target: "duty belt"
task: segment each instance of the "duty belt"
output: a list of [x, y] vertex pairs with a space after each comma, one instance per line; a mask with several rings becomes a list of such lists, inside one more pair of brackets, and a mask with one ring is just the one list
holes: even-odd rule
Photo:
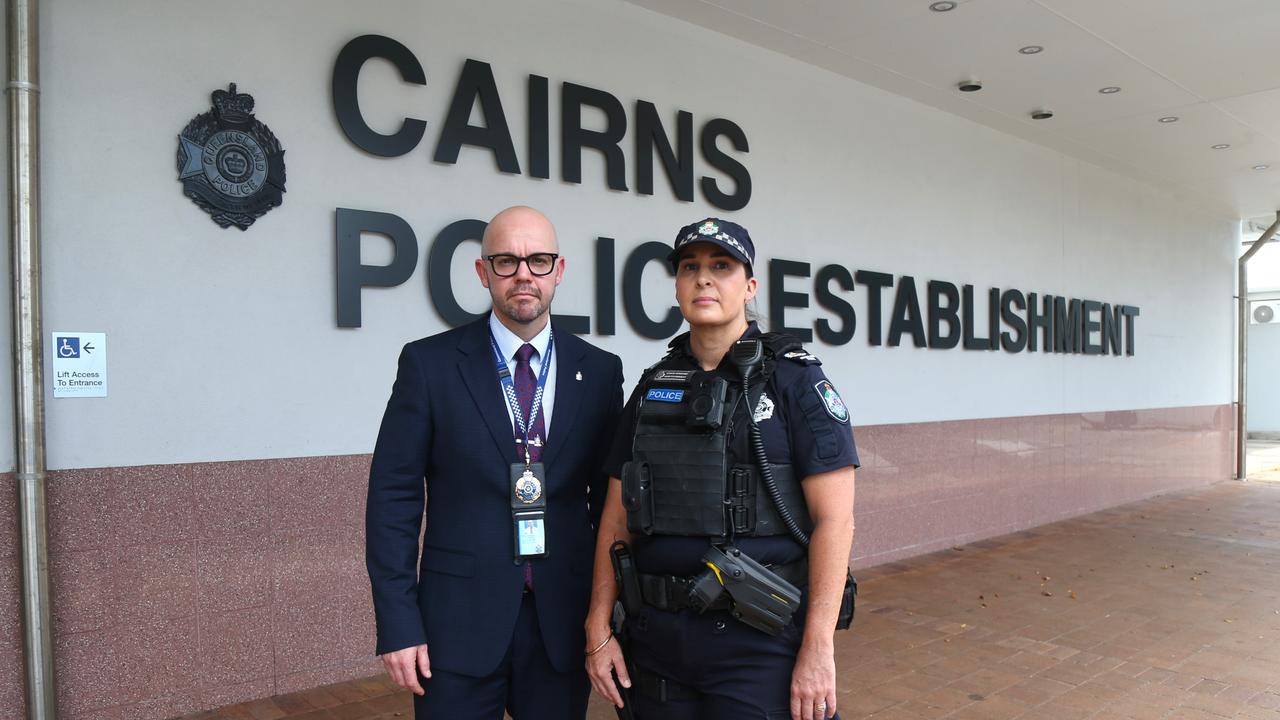
[[[645, 603], [660, 610], [675, 612], [695, 606], [690, 597], [689, 588], [698, 576], [653, 575], [640, 573], [638, 577], [641, 595]], [[803, 586], [807, 580], [808, 562], [806, 558], [791, 563], [767, 566], [768, 568], [787, 581], [797, 586]], [[722, 595], [704, 609], [709, 610], [727, 610], [730, 606], [730, 599], [728, 595]]]
[[[682, 577], [676, 576], [639, 574], [641, 595], [645, 603], [658, 609], [673, 612], [693, 607], [693, 603], [690, 598], [689, 588], [695, 577]], [[723, 595], [708, 606], [707, 610], [722, 610], [730, 608], [730, 601], [727, 595]]]

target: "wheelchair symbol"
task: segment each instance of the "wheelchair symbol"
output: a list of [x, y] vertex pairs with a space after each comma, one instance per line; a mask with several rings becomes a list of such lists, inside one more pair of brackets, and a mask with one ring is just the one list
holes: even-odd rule
[[58, 356], [62, 358], [80, 358], [80, 338], [76, 337], [61, 337], [57, 349]]

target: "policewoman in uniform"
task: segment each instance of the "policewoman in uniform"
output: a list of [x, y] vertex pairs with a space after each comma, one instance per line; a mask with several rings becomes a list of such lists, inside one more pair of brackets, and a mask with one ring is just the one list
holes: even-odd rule
[[[670, 352], [643, 375], [627, 404], [605, 469], [612, 476], [597, 541], [591, 605], [586, 623], [586, 664], [594, 689], [619, 708], [619, 715], [647, 720], [810, 720], [837, 716], [833, 632], [851, 619], [853, 585], [847, 567], [853, 535], [854, 471], [858, 464], [848, 410], [816, 359], [789, 336], [762, 332], [747, 318], [747, 303], [756, 296], [758, 281], [753, 275], [754, 245], [745, 227], [712, 217], [680, 229], [668, 259], [675, 271], [677, 302], [691, 330], [670, 342]], [[626, 611], [625, 628], [615, 637], [610, 618], [618, 599]]]

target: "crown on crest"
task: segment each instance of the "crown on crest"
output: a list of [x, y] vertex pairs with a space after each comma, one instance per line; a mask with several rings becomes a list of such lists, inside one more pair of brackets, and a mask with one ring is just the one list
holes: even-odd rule
[[227, 91], [217, 90], [212, 93], [212, 101], [218, 115], [226, 121], [233, 123], [244, 123], [250, 120], [253, 112], [254, 101], [251, 95], [236, 92], [236, 83], [230, 83]]

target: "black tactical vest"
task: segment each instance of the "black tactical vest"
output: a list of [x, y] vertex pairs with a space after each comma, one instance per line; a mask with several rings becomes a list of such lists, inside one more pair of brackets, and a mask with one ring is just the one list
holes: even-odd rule
[[[788, 533], [761, 479], [760, 471], [748, 448], [749, 416], [779, 358], [811, 357], [795, 350], [800, 344], [792, 338], [771, 333], [759, 338], [765, 342], [765, 364], [753, 379], [748, 398], [742, 398], [741, 382], [728, 382], [720, 373], [703, 371], [673, 351], [641, 378], [631, 461], [623, 465], [621, 481], [629, 531], [649, 535], [712, 537], [761, 537]], [[800, 483], [788, 465], [771, 465], [773, 476], [786, 506], [802, 529], [811, 532], [812, 524]], [[683, 335], [672, 342], [672, 347], [681, 347]]]

